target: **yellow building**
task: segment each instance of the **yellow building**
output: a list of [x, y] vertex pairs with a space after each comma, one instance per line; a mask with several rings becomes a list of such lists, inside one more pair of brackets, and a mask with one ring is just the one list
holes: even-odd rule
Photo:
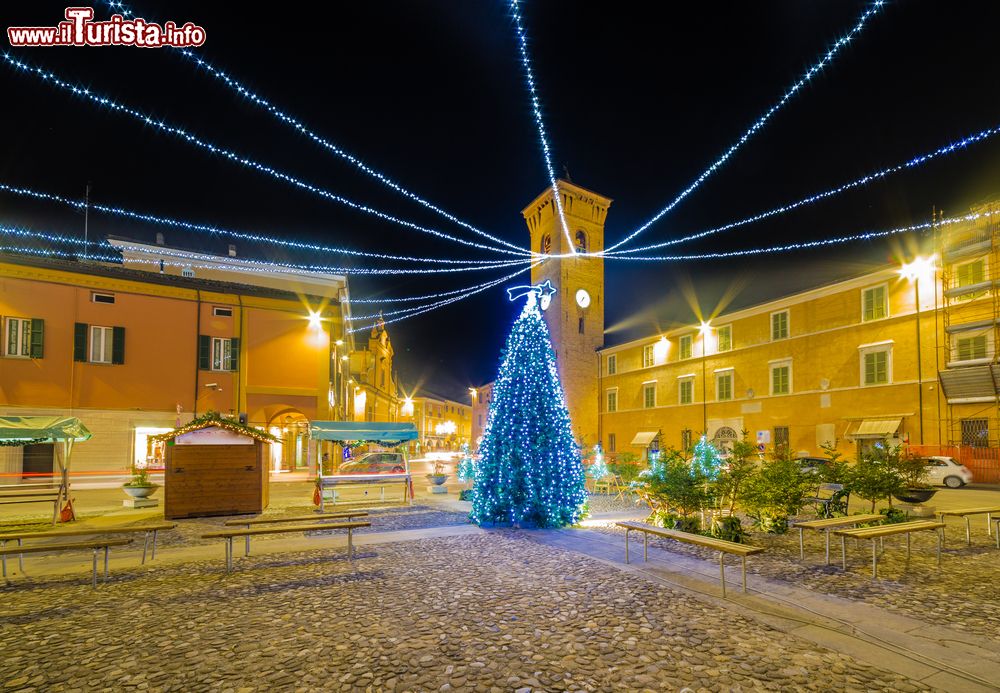
[[[95, 436], [73, 453], [76, 472], [119, 474], [157, 454], [148, 436], [173, 428], [210, 409], [247, 420], [276, 434], [283, 444], [271, 446], [273, 471], [312, 470], [321, 451], [308, 436], [309, 420], [341, 418], [346, 414], [341, 354], [352, 345], [346, 326], [348, 293], [345, 276], [271, 271], [230, 255], [216, 258], [161, 246], [147, 246], [118, 239], [126, 265], [11, 255], [0, 257], [0, 307], [4, 347], [0, 357], [0, 412], [4, 415], [60, 414], [80, 417]], [[0, 448], [0, 471], [16, 480], [23, 472], [52, 472], [52, 446], [38, 445], [37, 449]]]
[[472, 408], [469, 404], [429, 395], [421, 395], [405, 398], [403, 406], [404, 420], [411, 420], [416, 426], [419, 433], [419, 449], [414, 446], [414, 452], [421, 453], [443, 451], [459, 451], [462, 445], [471, 443], [472, 423]]
[[537, 284], [549, 280], [557, 291], [544, 315], [556, 353], [556, 358], [575, 437], [586, 446], [596, 442], [598, 389], [594, 375], [598, 366], [597, 351], [604, 343], [604, 262], [602, 257], [576, 255], [572, 253], [594, 253], [604, 250], [604, 223], [612, 200], [567, 181], [558, 180], [558, 188], [568, 228], [563, 228], [555, 208], [552, 187], [547, 189], [521, 211], [530, 232], [530, 246], [533, 251], [552, 256], [531, 270], [531, 282]]
[[399, 418], [400, 402], [398, 390], [397, 376], [393, 366], [394, 351], [384, 323], [380, 319], [370, 330], [365, 348], [352, 351], [350, 355], [350, 380], [348, 384], [348, 393], [352, 401], [353, 421], [371, 421], [394, 422]]
[[993, 215], [941, 234], [938, 257], [902, 268], [897, 265], [716, 317], [708, 324], [694, 324], [603, 349], [597, 381], [600, 392], [600, 438], [609, 453], [633, 452], [640, 455], [657, 446], [690, 447], [703, 432], [722, 449], [745, 430], [752, 440], [766, 446], [787, 445], [792, 452], [818, 455], [823, 444], [836, 442], [851, 457], [863, 446], [877, 440], [927, 446], [958, 445], [978, 449], [980, 481], [1000, 475], [996, 459], [1000, 381], [996, 352], [1000, 298], [992, 269], [1000, 260], [1000, 236]]
[[470, 388], [472, 399], [471, 446], [474, 450], [478, 448], [479, 444], [484, 433], [489, 411], [493, 396], [493, 382], [474, 388]]

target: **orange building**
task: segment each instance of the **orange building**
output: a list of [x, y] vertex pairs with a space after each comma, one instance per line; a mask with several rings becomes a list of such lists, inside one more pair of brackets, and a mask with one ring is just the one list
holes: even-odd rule
[[[345, 362], [341, 357], [354, 345], [344, 326], [349, 317], [345, 276], [260, 270], [259, 266], [229, 256], [206, 264], [204, 255], [151, 246], [121, 244], [125, 265], [0, 255], [0, 310], [4, 337], [0, 371], [0, 411], [3, 415], [64, 414], [80, 417], [95, 436], [74, 452], [74, 471], [119, 473], [158, 454], [148, 443], [147, 436], [165, 431], [209, 410], [240, 417], [279, 436], [284, 444], [271, 446], [273, 471], [312, 470], [323, 451], [308, 436], [308, 420], [352, 418], [352, 406], [343, 407], [349, 395]], [[0, 470], [10, 481], [25, 471], [52, 471], [51, 446], [38, 445], [25, 448], [0, 448]], [[171, 261], [162, 265], [155, 260], [157, 252]]]

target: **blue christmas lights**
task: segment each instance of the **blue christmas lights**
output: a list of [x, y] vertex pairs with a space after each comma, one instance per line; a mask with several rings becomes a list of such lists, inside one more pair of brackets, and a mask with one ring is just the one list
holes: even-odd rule
[[988, 139], [1000, 133], [1000, 126], [995, 126], [952, 142], [935, 150], [915, 157], [905, 162], [882, 169], [836, 187], [731, 223], [678, 238], [637, 248], [632, 248], [606, 253], [606, 257], [643, 252], [699, 239], [763, 220], [837, 195], [846, 191], [879, 181], [893, 174], [918, 167], [923, 164], [940, 157], [966, 148], [971, 145]]
[[298, 241], [291, 241], [255, 233], [232, 230], [212, 225], [181, 220], [80, 200], [74, 200], [57, 195], [27, 188], [0, 183], [0, 191], [41, 200], [60, 203], [80, 211], [85, 209], [164, 226], [179, 228], [189, 231], [219, 235], [242, 240], [303, 250], [395, 261], [436, 263], [441, 264], [491, 265], [505, 262], [496, 260], [447, 259], [406, 256], [369, 252]]
[[539, 309], [536, 292], [528, 292], [525, 306], [510, 331], [494, 388], [485, 431], [479, 447], [480, 460], [476, 467], [471, 517], [478, 524], [505, 524], [547, 527], [558, 527], [575, 524], [581, 519], [586, 498], [584, 470], [566, 406], [548, 330]]
[[89, 88], [77, 86], [65, 81], [52, 72], [15, 58], [5, 51], [2, 59], [16, 70], [36, 75], [43, 81], [116, 112], [127, 115], [150, 127], [175, 136], [192, 145], [321, 197], [353, 209], [410, 229], [479, 249], [508, 254], [530, 256], [530, 251], [501, 248], [459, 238], [394, 216], [363, 204], [348, 199], [257, 161], [206, 141], [180, 127], [171, 124], [161, 119], [154, 118], [138, 110], [93, 92]]
[[575, 245], [572, 239], [566, 219], [551, 158], [551, 151], [546, 133], [539, 100], [527, 47], [527, 37], [520, 13], [519, 0], [510, 0], [510, 10], [514, 19], [520, 56], [530, 97], [533, 112], [539, 135], [546, 171], [552, 188], [554, 202], [557, 212], [570, 252], [561, 255], [576, 255]]
[[[268, 113], [281, 122], [377, 181], [404, 196], [433, 211], [456, 224], [490, 240], [518, 251], [523, 251], [518, 246], [488, 233], [462, 220], [427, 200], [404, 188], [381, 172], [369, 166], [353, 155], [314, 132], [299, 120], [289, 115], [241, 83], [199, 56], [189, 49], [174, 49], [181, 55], [195, 63], [208, 74], [220, 81], [233, 91]], [[106, 4], [112, 11], [129, 18], [134, 17], [134, 13], [122, 2], [114, 0], [106, 0]]]
[[834, 43], [818, 62], [808, 69], [799, 80], [788, 89], [778, 102], [773, 105], [745, 131], [741, 137], [733, 144], [687, 187], [683, 190], [667, 205], [648, 221], [620, 241], [607, 248], [605, 252], [612, 251], [623, 245], [650, 227], [668, 213], [715, 172], [764, 125], [779, 110], [808, 82], [830, 63], [838, 52], [862, 31], [868, 20], [880, 11], [885, 4], [885, 0], [875, 0], [862, 15], [852, 29]]

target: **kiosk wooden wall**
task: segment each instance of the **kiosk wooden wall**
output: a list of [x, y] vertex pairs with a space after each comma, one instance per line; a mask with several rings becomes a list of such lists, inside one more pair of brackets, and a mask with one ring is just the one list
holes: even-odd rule
[[267, 446], [258, 440], [252, 445], [177, 445], [168, 443], [165, 447], [164, 498], [164, 516], [169, 519], [238, 514], [259, 513], [268, 506], [268, 489]]

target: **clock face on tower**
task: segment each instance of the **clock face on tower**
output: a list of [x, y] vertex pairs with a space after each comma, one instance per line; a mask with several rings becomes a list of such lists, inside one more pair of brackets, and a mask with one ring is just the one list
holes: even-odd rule
[[591, 299], [589, 293], [584, 289], [580, 289], [576, 292], [575, 296], [577, 304], [582, 308], [586, 308], [590, 305]]

